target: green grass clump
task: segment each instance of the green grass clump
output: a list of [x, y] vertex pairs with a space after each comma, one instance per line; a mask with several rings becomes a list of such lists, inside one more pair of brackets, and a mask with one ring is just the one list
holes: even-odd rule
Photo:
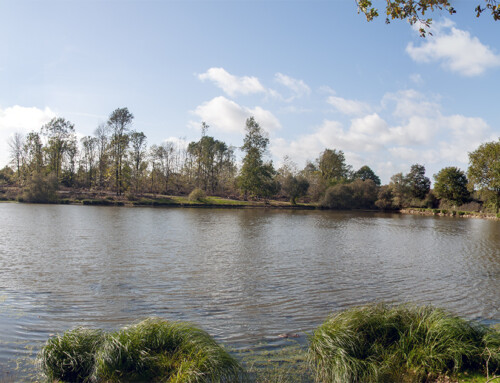
[[455, 375], [463, 371], [486, 372], [486, 360], [490, 375], [500, 368], [500, 332], [479, 324], [470, 322], [449, 314], [442, 310], [426, 306], [420, 307], [405, 305], [391, 307], [381, 304], [350, 309], [329, 317], [314, 333], [311, 339], [308, 357], [318, 382], [421, 382], [444, 375]]
[[95, 356], [95, 351], [103, 344], [105, 337], [104, 333], [99, 330], [80, 328], [76, 328], [61, 335], [57, 335], [49, 339], [41, 351], [39, 357], [39, 361], [42, 371], [49, 381], [76, 382], [88, 382], [94, 368]]
[[42, 370], [49, 381], [72, 382], [173, 382], [179, 383], [210, 382], [236, 382], [241, 380], [243, 376], [242, 370], [238, 362], [213, 340], [208, 333], [185, 323], [167, 321], [156, 318], [151, 318], [113, 333], [105, 334], [98, 330], [78, 329], [66, 332], [63, 336], [58, 336], [49, 340], [40, 353]]
[[185, 323], [164, 321], [159, 319], [149, 319], [110, 335], [108, 340], [97, 353], [95, 374], [101, 381], [112, 382], [159, 381], [166, 382], [209, 382], [238, 381], [241, 371], [238, 362], [221, 347], [205, 332]]
[[206, 192], [199, 188], [195, 188], [189, 195], [189, 200], [194, 202], [195, 201], [202, 202], [205, 197], [206, 199]]

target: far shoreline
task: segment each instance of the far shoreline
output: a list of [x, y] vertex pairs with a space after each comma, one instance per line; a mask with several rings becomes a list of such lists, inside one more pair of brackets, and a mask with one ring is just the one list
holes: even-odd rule
[[386, 210], [382, 209], [329, 209], [318, 204], [304, 201], [293, 204], [288, 200], [267, 199], [251, 199], [247, 200], [215, 196], [206, 196], [197, 200], [192, 200], [186, 195], [169, 195], [146, 193], [134, 195], [130, 194], [117, 195], [106, 191], [84, 190], [57, 190], [57, 199], [50, 201], [24, 201], [21, 189], [1, 187], [0, 202], [30, 203], [85, 206], [145, 207], [197, 208], [208, 209], [266, 209], [289, 210], [320, 210], [376, 212], [394, 214], [420, 215], [427, 216], [462, 218], [482, 218], [496, 221], [500, 220], [500, 214], [470, 211], [462, 211], [456, 208], [446, 209], [407, 207]]

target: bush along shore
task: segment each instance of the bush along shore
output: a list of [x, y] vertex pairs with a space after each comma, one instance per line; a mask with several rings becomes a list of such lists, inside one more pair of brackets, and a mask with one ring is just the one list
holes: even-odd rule
[[115, 332], [108, 333], [93, 329], [77, 328], [50, 338], [39, 354], [38, 363], [46, 382], [270, 382], [323, 382], [327, 383], [372, 382], [376, 383], [421, 382], [449, 383], [454, 382], [487, 383], [500, 380], [500, 330], [462, 319], [440, 309], [427, 306], [377, 304], [353, 308], [332, 315], [310, 335], [308, 351], [291, 348], [293, 355], [286, 356], [291, 362], [286, 370], [277, 366], [256, 367], [239, 361], [218, 344], [205, 332], [191, 325], [154, 318], [150, 318]]

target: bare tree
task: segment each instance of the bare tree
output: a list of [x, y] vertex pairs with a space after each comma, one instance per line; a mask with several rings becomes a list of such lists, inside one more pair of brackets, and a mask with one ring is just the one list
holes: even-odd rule
[[24, 137], [21, 133], [17, 132], [9, 138], [8, 143], [10, 149], [11, 161], [16, 167], [17, 179], [18, 184], [21, 179], [21, 169], [24, 158], [24, 152], [25, 142]]

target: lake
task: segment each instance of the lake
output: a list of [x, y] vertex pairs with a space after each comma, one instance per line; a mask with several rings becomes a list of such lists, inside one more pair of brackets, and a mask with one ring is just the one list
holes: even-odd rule
[[115, 329], [152, 315], [170, 319], [188, 321], [200, 326], [222, 343], [236, 349], [279, 349], [287, 340], [278, 337], [281, 333], [293, 332], [301, 335], [297, 342], [307, 343], [306, 335], [332, 313], [351, 306], [380, 301], [428, 303], [446, 308], [464, 317], [490, 323], [500, 322], [500, 221], [443, 217], [428, 217], [366, 212], [302, 211], [260, 209], [203, 209], [99, 207], [2, 203], [0, 209], [0, 380], [14, 381], [29, 380], [34, 371], [30, 361], [50, 335], [79, 326]]

